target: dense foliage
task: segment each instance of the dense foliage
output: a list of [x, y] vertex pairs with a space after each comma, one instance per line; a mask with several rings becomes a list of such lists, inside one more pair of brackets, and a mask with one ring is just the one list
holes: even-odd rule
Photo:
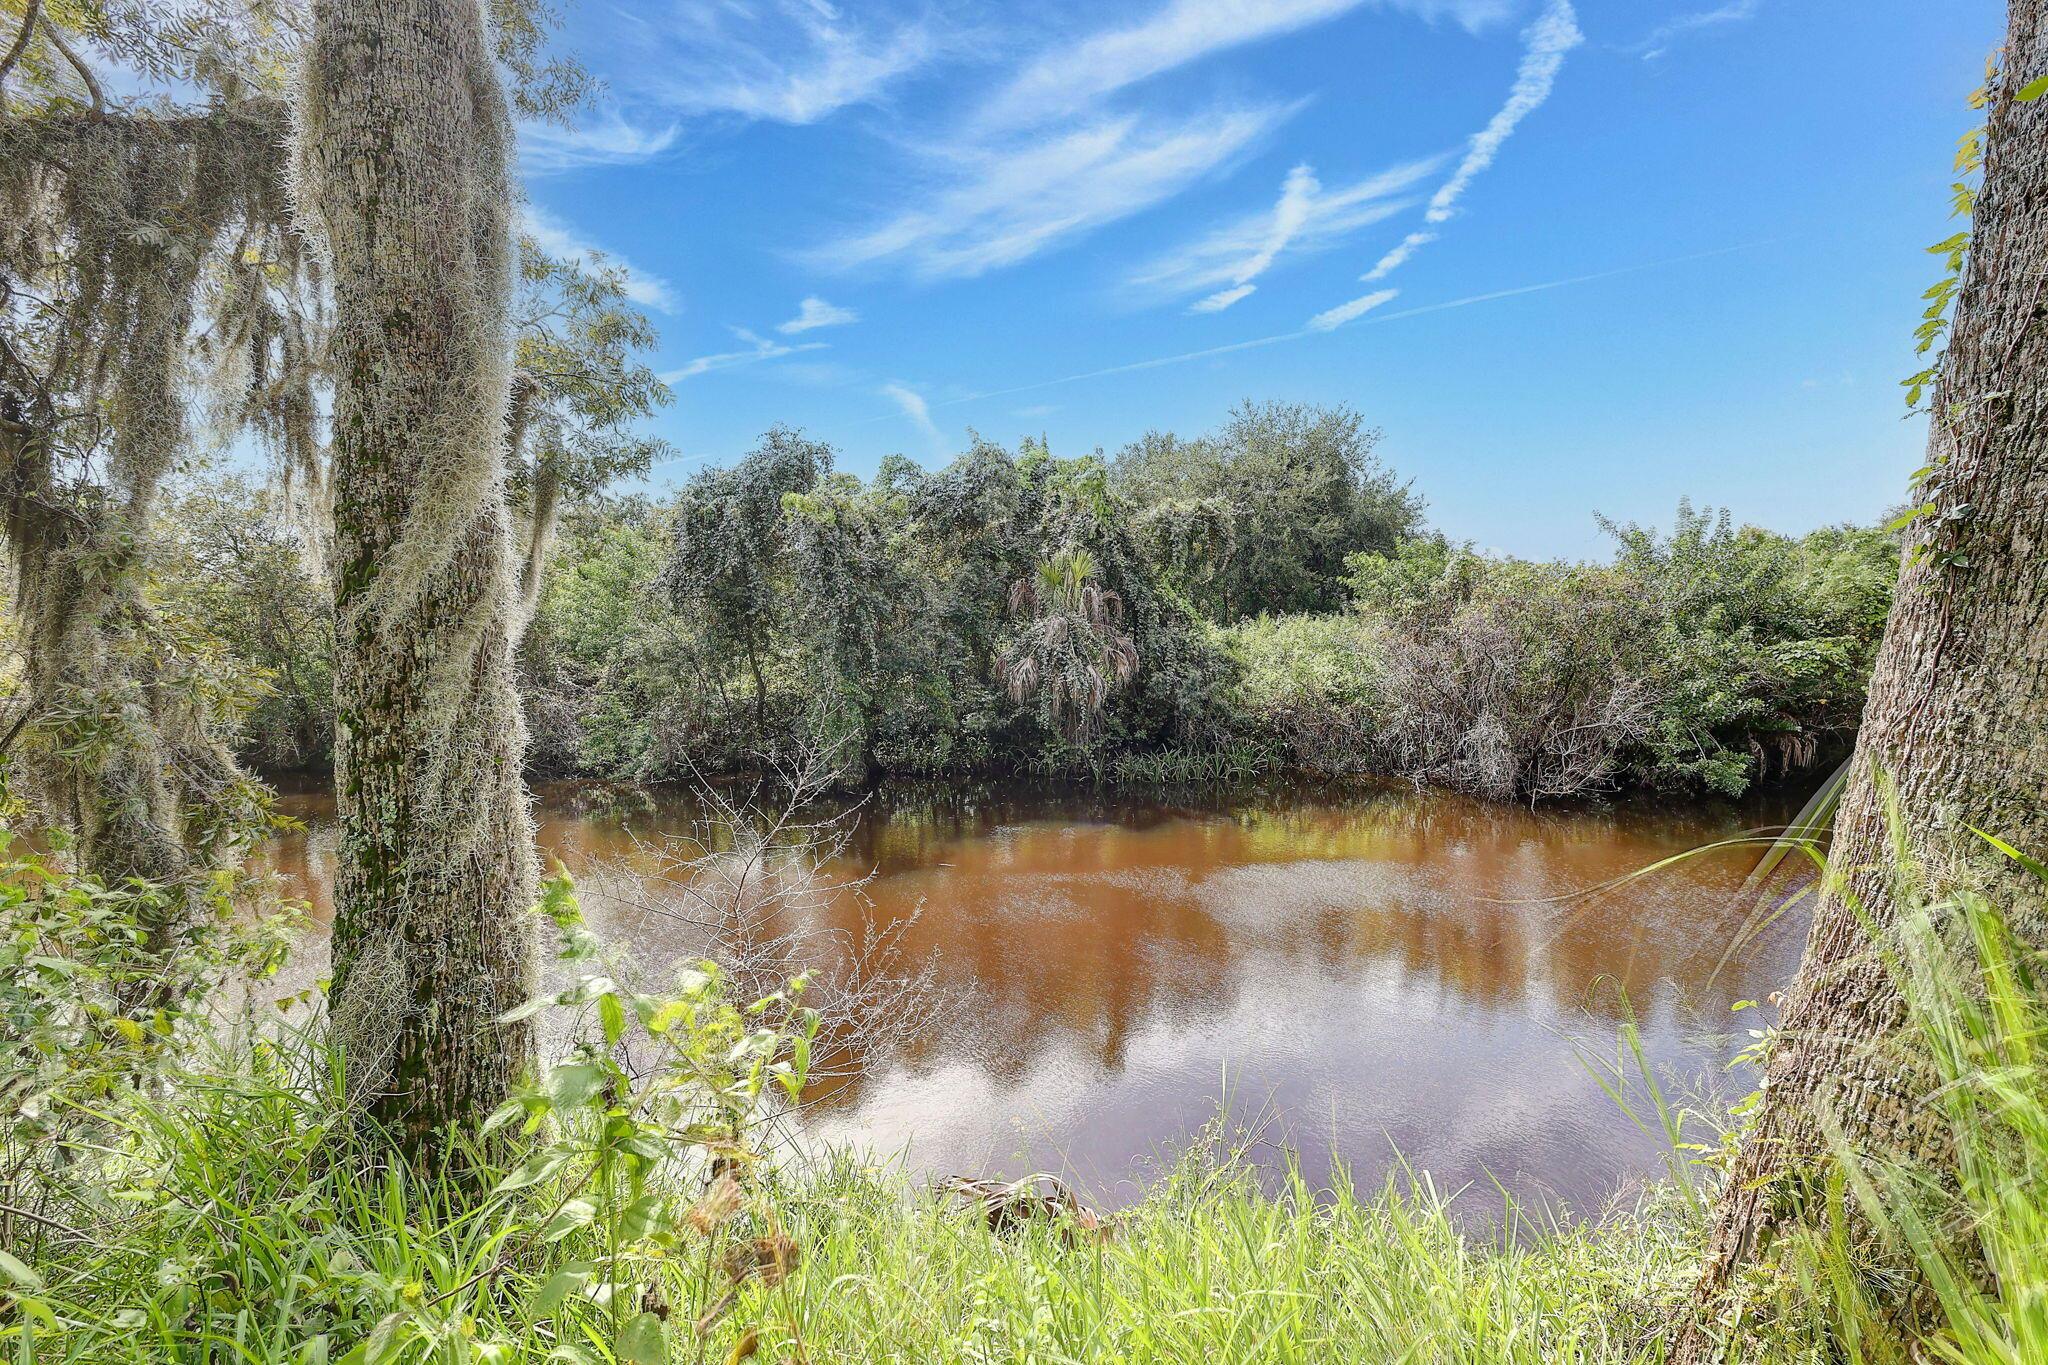
[[[1371, 434], [1347, 411], [1244, 405], [1218, 435], [1190, 442], [1155, 432], [1116, 456], [1057, 457], [1035, 440], [1011, 450], [983, 440], [935, 471], [893, 456], [867, 481], [839, 470], [829, 445], [780, 427], [732, 467], [703, 471], [668, 498], [613, 498], [571, 488], [523, 652], [534, 764], [548, 773], [655, 781], [755, 765], [763, 753], [821, 744], [846, 754], [844, 778], [999, 771], [1142, 780], [1288, 772], [1409, 778], [1519, 801], [1579, 796], [1627, 785], [1730, 794], [1840, 756], [1851, 739], [1897, 564], [1897, 544], [1880, 531], [1840, 526], [1790, 538], [1681, 505], [1670, 531], [1602, 522], [1616, 546], [1607, 563], [1536, 562], [1480, 553], [1422, 528], [1420, 499], [1374, 458]], [[167, 580], [185, 584], [192, 612], [274, 684], [250, 722], [245, 753], [265, 768], [321, 765], [329, 718], [325, 605], [260, 490], [230, 479], [190, 487], [167, 506]]]

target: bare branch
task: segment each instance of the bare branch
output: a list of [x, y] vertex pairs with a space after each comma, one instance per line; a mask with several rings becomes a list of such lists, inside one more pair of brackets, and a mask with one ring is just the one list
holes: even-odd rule
[[27, 50], [39, 18], [41, 0], [27, 0], [19, 30], [14, 42], [4, 57], [0, 57], [0, 88], [4, 88], [5, 77]]
[[88, 89], [95, 113], [105, 113], [105, 100], [101, 87], [88, 66], [64, 39], [55, 25], [46, 25], [46, 35], [52, 44], [74, 69]]

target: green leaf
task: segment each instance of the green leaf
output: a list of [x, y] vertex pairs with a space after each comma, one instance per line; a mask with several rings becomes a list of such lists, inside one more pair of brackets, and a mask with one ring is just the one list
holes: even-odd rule
[[10, 1253], [0, 1249], [0, 1275], [4, 1275], [8, 1281], [18, 1286], [32, 1290], [41, 1290], [44, 1286], [43, 1278], [33, 1269]]
[[651, 1312], [641, 1312], [627, 1322], [618, 1337], [615, 1349], [617, 1358], [624, 1365], [667, 1365], [666, 1343], [661, 1320]]
[[518, 1022], [532, 1016], [557, 1003], [556, 996], [542, 996], [530, 999], [499, 1016], [497, 1022], [503, 1024]]
[[2048, 864], [2025, 853], [2005, 841], [1974, 826], [1970, 826], [1972, 832], [2003, 854], [2016, 862], [2043, 883], [2048, 885]]
[[573, 1109], [583, 1106], [603, 1085], [606, 1075], [597, 1064], [590, 1062], [576, 1062], [559, 1065], [550, 1071], [548, 1077], [548, 1090], [553, 1103], [560, 1109]]
[[2043, 75], [2021, 86], [2016, 95], [2016, 99], [2022, 102], [2033, 102], [2048, 93], [2048, 75]]
[[378, 1365], [389, 1358], [401, 1344], [397, 1336], [406, 1319], [404, 1312], [389, 1313], [377, 1323], [363, 1346], [364, 1360], [370, 1365]]
[[667, 1202], [663, 1196], [656, 1194], [645, 1194], [634, 1200], [620, 1220], [619, 1229], [621, 1238], [631, 1241], [648, 1236], [661, 1222], [661, 1216]]
[[572, 1152], [550, 1150], [542, 1152], [531, 1158], [496, 1187], [494, 1193], [505, 1193], [531, 1185], [547, 1178], [563, 1167], [571, 1158]]
[[581, 1005], [589, 1003], [614, 990], [616, 985], [611, 977], [603, 975], [593, 975], [581, 979], [563, 999], [563, 1004], [574, 1005]]
[[534, 1301], [534, 1312], [540, 1316], [550, 1315], [559, 1309], [571, 1295], [581, 1290], [594, 1268], [590, 1263], [578, 1262], [566, 1266], [556, 1272], [543, 1284]]
[[597, 1210], [591, 1202], [583, 1199], [572, 1199], [563, 1205], [544, 1230], [543, 1241], [553, 1242], [589, 1224], [594, 1220]]
[[604, 1033], [608, 1045], [616, 1046], [623, 1035], [626, 1025], [626, 1014], [616, 992], [611, 992], [599, 998], [598, 1005]]
[[486, 1118], [480, 1129], [481, 1134], [488, 1135], [515, 1119], [522, 1117], [526, 1111], [526, 1107], [522, 1100], [515, 1098], [504, 1102]]

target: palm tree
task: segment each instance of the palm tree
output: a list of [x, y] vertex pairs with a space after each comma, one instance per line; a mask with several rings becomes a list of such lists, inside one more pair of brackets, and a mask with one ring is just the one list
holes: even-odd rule
[[1000, 654], [996, 668], [1012, 699], [1020, 705], [1036, 697], [1042, 718], [1072, 742], [1084, 742], [1095, 732], [1110, 694], [1133, 678], [1140, 662], [1132, 638], [1123, 632], [1124, 602], [1119, 594], [1099, 585], [1097, 562], [1084, 550], [1067, 550], [1040, 564], [1034, 573], [1015, 581], [1009, 595], [1010, 611], [1025, 623]]

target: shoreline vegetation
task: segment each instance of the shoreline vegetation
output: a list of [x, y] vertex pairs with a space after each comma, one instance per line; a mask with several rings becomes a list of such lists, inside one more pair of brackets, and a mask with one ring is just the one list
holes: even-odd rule
[[[1377, 460], [1377, 435], [1349, 410], [1245, 403], [1221, 431], [1194, 441], [1156, 432], [1117, 454], [1059, 458], [1029, 439], [1012, 451], [984, 441], [932, 472], [894, 456], [868, 481], [837, 471], [831, 447], [781, 428], [732, 467], [704, 472], [662, 499], [589, 497], [567, 507], [519, 655], [532, 777], [671, 783], [758, 766], [761, 755], [827, 748], [842, 755], [842, 786], [898, 777], [1025, 776], [1142, 785], [1298, 776], [1412, 781], [1525, 804], [1624, 792], [1739, 795], [1755, 784], [1824, 770], [1848, 753], [1896, 573], [1899, 540], [1886, 530], [1840, 526], [1787, 537], [1681, 504], [1669, 532], [1601, 521], [1615, 548], [1605, 563], [1537, 562], [1481, 552], [1424, 526], [1422, 498]], [[320, 771], [330, 759], [331, 610], [299, 551], [297, 531], [257, 486], [232, 478], [192, 482], [167, 500], [158, 534], [165, 599], [217, 640], [239, 673], [270, 680], [245, 722], [240, 752], [258, 771]]]

